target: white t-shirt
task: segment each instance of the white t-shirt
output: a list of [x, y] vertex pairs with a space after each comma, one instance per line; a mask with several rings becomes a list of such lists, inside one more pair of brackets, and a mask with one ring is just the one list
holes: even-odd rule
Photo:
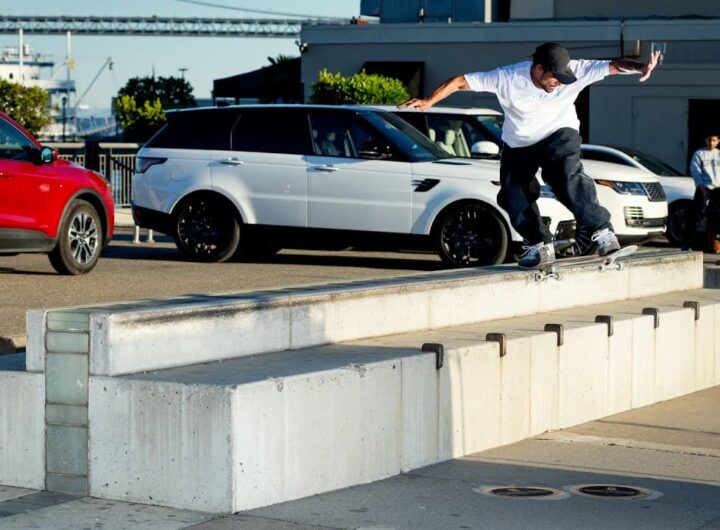
[[705, 148], [701, 148], [694, 153], [691, 160], [690, 169], [691, 174], [695, 182], [696, 186], [710, 189], [714, 189], [720, 187], [720, 149], [709, 150]]
[[464, 76], [471, 90], [478, 92], [490, 92], [495, 93], [505, 114], [502, 136], [503, 141], [511, 147], [524, 147], [535, 144], [561, 128], [568, 127], [579, 131], [579, 120], [574, 106], [574, 102], [583, 88], [609, 75], [609, 60], [571, 60], [569, 65], [578, 80], [570, 85], [559, 85], [553, 92], [548, 93], [534, 85], [530, 77], [532, 62], [528, 61], [498, 68], [492, 71], [469, 73]]

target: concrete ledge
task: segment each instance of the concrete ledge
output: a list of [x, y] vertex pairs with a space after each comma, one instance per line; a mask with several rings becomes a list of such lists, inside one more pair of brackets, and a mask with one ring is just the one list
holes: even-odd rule
[[[513, 266], [436, 272], [407, 277], [236, 295], [189, 297], [171, 300], [47, 312], [46, 320], [53, 323], [55, 331], [90, 331], [90, 374], [113, 376], [274, 351], [299, 348], [417, 330], [430, 329], [519, 316], [702, 287], [702, 255], [698, 253], [660, 251], [640, 254], [627, 260], [625, 270], [605, 272], [602, 277], [602, 288], [586, 288], [599, 281], [596, 265], [585, 265], [563, 270], [563, 280], [536, 283], [532, 273]], [[28, 368], [39, 371], [44, 364], [42, 318], [28, 317]]]
[[[713, 339], [720, 334], [720, 291], [700, 290], [624, 302], [377, 338], [118, 377], [94, 376], [90, 378], [90, 496], [220, 512], [244, 510], [375, 480], [432, 463], [513, 442], [544, 431], [572, 426], [620, 411], [690, 393], [720, 381], [720, 344]], [[434, 353], [420, 351], [420, 344], [431, 341], [445, 345], [441, 364]], [[490, 331], [506, 336], [504, 357], [499, 343], [484, 340]], [[612, 335], [608, 323], [595, 321], [598, 314], [612, 316]], [[658, 309], [657, 328], [655, 316], [641, 313], [646, 306]], [[698, 301], [699, 314], [691, 307], [684, 307], [686, 300]], [[562, 332], [545, 330], [548, 323], [558, 324]]]
[[42, 374], [26, 373], [18, 355], [3, 355], [0, 359], [0, 484], [35, 489], [45, 489], [45, 380]]

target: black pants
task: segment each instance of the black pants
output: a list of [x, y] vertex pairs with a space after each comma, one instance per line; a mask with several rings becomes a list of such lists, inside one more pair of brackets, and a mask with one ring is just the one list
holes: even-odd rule
[[536, 176], [538, 169], [542, 167], [542, 178], [552, 189], [557, 199], [573, 213], [578, 225], [578, 232], [586, 234], [602, 228], [612, 229], [609, 212], [598, 203], [595, 184], [591, 178], [584, 173], [580, 157], [581, 138], [578, 132], [569, 128], [562, 128], [530, 147], [512, 148], [505, 144], [502, 151], [501, 159], [500, 178], [501, 188], [497, 198], [499, 204], [508, 214], [514, 228], [529, 244], [548, 243], [553, 240], [553, 236], [542, 221], [536, 202], [540, 195], [540, 186]]
[[717, 237], [720, 232], [720, 188], [711, 190], [701, 186], [696, 188], [693, 201], [692, 214], [685, 226], [682, 245], [684, 248], [689, 247], [699, 250], [709, 250], [712, 246], [711, 242]]

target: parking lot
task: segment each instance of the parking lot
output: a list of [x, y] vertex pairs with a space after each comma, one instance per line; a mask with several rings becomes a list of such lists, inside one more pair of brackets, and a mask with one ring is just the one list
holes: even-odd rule
[[219, 264], [207, 264], [184, 261], [171, 241], [163, 236], [157, 237], [157, 243], [132, 244], [132, 229], [120, 228], [93, 271], [83, 276], [60, 276], [52, 269], [46, 256], [30, 254], [0, 258], [0, 338], [8, 338], [21, 347], [25, 340], [25, 313], [27, 309], [85, 305], [153, 298], [166, 298], [192, 293], [223, 293], [396, 276], [441, 269], [444, 265], [436, 255], [345, 251], [333, 252], [286, 250], [273, 257], [252, 262], [234, 260]]

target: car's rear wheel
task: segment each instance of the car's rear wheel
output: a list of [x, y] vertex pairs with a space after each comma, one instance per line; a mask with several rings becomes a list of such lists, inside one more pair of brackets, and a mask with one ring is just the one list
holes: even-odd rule
[[210, 197], [198, 196], [189, 199], [182, 204], [177, 212], [174, 237], [177, 248], [182, 254], [196, 261], [211, 262], [222, 262], [231, 258], [237, 250], [240, 242], [240, 223], [228, 205], [221, 201]]
[[55, 247], [49, 254], [49, 260], [54, 269], [61, 274], [76, 275], [87, 273], [94, 268], [100, 256], [103, 240], [101, 219], [95, 208], [85, 200], [76, 200], [71, 205], [61, 224], [58, 235], [58, 241]]
[[474, 203], [465, 203], [452, 208], [442, 217], [434, 232], [435, 244], [440, 258], [446, 263], [454, 267], [464, 267], [476, 265], [491, 265], [501, 263], [508, 252], [509, 235], [504, 223], [497, 213], [485, 206]]

